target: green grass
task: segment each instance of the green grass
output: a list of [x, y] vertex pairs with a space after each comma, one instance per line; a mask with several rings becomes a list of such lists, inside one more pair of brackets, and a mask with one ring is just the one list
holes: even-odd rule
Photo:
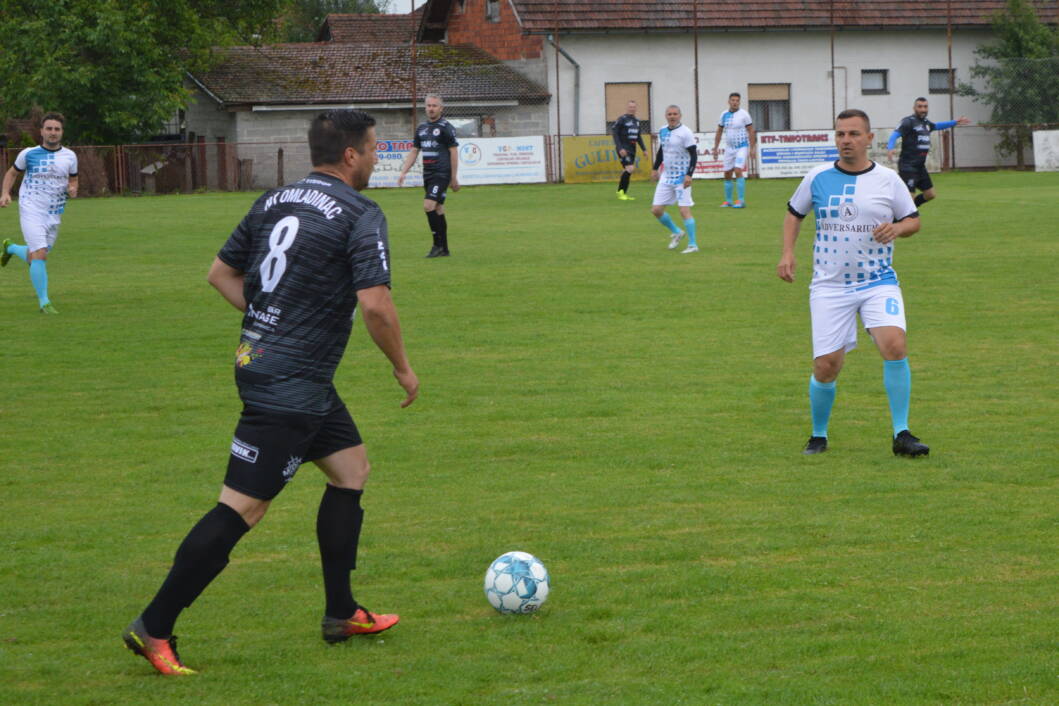
[[[828, 454], [807, 459], [798, 453], [809, 432], [806, 391], [811, 359], [807, 299], [810, 223], [803, 230], [796, 284], [776, 279], [780, 226], [794, 180], [750, 182], [746, 211], [719, 210], [720, 183], [696, 184], [701, 253], [686, 257], [666, 250], [667, 237], [649, 214], [649, 185], [633, 184], [634, 203], [616, 202], [612, 185], [467, 188], [449, 200], [452, 259], [424, 260], [430, 239], [413, 190], [372, 192], [390, 217], [394, 292], [423, 394], [408, 410], [383, 358], [358, 324], [336, 381], [366, 438], [373, 467], [355, 594], [374, 610], [401, 612], [402, 623], [388, 634], [328, 648], [318, 637], [323, 598], [313, 524], [323, 476], [307, 465], [233, 554], [232, 564], [178, 623], [182, 656], [201, 676], [163, 680], [122, 648], [119, 633], [155, 592], [184, 533], [216, 500], [239, 407], [230, 372], [240, 319], [204, 282], [212, 257], [255, 196], [235, 194], [77, 200], [69, 208], [48, 270], [59, 317], [40, 316], [22, 262], [0, 271], [3, 379], [0, 385], [0, 695], [1, 703], [714, 704], [1059, 703], [1059, 567], [1057, 394], [1059, 174], [941, 174], [920, 233], [897, 247], [896, 262], [908, 308], [913, 387], [912, 429], [933, 447], [929, 459], [894, 459], [879, 358], [864, 335], [841, 376]], [[552, 574], [552, 596], [538, 616], [503, 618], [486, 605], [480, 581], [491, 558], [516, 547], [541, 556]], [[17, 233], [16, 209], [0, 211], [2, 233]]]

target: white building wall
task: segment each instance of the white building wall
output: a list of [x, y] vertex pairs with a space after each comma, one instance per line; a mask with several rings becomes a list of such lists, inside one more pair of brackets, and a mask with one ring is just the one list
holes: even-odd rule
[[[574, 69], [567, 59], [559, 55], [558, 87], [556, 83], [555, 47], [545, 44], [548, 88], [554, 97], [550, 107], [551, 133], [555, 134], [557, 117], [562, 134], [581, 134], [603, 134], [606, 120], [616, 117], [605, 115], [605, 84], [611, 82], [645, 82], [650, 84], [650, 120], [655, 131], [664, 124], [664, 109], [672, 102], [683, 108], [684, 123], [697, 130], [711, 132], [732, 91], [743, 93], [745, 108], [748, 83], [790, 83], [791, 129], [819, 129], [831, 126], [834, 114], [846, 108], [861, 108], [871, 116], [874, 127], [892, 128], [911, 111], [914, 98], [923, 94], [931, 101], [931, 118], [937, 122], [966, 114], [975, 123], [989, 120], [990, 109], [963, 96], [953, 96], [954, 111], [950, 117], [949, 95], [928, 93], [928, 70], [948, 67], [948, 46], [945, 30], [904, 31], [837, 31], [834, 38], [835, 94], [832, 106], [830, 31], [700, 32], [698, 48], [699, 105], [695, 106], [694, 49], [690, 33], [563, 35], [559, 44], [580, 66], [580, 95], [574, 93]], [[1011, 166], [1015, 158], [998, 159], [993, 149], [996, 135], [983, 129], [961, 128], [956, 131], [956, 165], [962, 167]], [[969, 80], [975, 49], [992, 37], [988, 31], [954, 30], [952, 56], [957, 82]], [[888, 69], [889, 94], [868, 96], [861, 93], [861, 70]]]

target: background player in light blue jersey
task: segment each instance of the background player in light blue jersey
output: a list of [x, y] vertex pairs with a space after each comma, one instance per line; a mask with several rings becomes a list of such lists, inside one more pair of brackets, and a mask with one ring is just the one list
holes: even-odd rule
[[916, 456], [929, 454], [929, 448], [908, 431], [911, 379], [907, 356], [906, 325], [902, 294], [892, 264], [894, 241], [918, 233], [920, 223], [916, 206], [897, 173], [870, 160], [866, 155], [874, 137], [867, 114], [852, 108], [837, 115], [835, 137], [840, 160], [813, 168], [805, 177], [789, 202], [783, 230], [783, 252], [777, 267], [778, 276], [789, 283], [794, 281], [795, 261], [794, 248], [803, 218], [812, 210], [815, 216], [816, 234], [810, 298], [814, 360], [809, 392], [813, 430], [803, 453], [814, 454], [828, 450], [828, 423], [836, 392], [836, 380], [842, 368], [846, 352], [856, 347], [856, 318], [858, 313], [884, 360], [883, 380], [889, 403], [893, 427], [892, 448], [894, 455]]
[[657, 183], [651, 212], [670, 233], [669, 249], [676, 249], [685, 232], [678, 228], [665, 210], [667, 205], [677, 204], [686, 230], [688, 244], [682, 254], [698, 253], [695, 221], [691, 214], [692, 201], [691, 190], [692, 177], [697, 159], [697, 145], [694, 135], [689, 128], [681, 124], [681, 109], [675, 105], [669, 105], [665, 114], [667, 125], [659, 131], [659, 145], [653, 165], [652, 177]]
[[25, 173], [19, 192], [19, 206], [21, 227], [26, 245], [13, 245], [9, 239], [4, 239], [0, 245], [0, 266], [6, 267], [12, 256], [16, 256], [28, 263], [31, 282], [37, 294], [41, 313], [58, 314], [48, 297], [47, 254], [54, 245], [67, 197], [76, 197], [78, 181], [77, 157], [73, 152], [61, 145], [65, 120], [61, 114], [53, 112], [44, 115], [41, 128], [42, 146], [24, 149], [17, 157], [13, 166], [5, 173], [0, 194], [0, 207], [7, 207], [12, 200], [11, 190], [19, 172]]
[[[750, 113], [740, 108], [741, 96], [738, 92], [732, 92], [728, 98], [729, 109], [720, 115], [712, 156], [716, 161], [718, 154], [722, 134], [725, 140], [724, 159], [723, 164], [725, 201], [720, 205], [724, 207], [745, 208], [745, 180], [744, 173], [749, 158], [754, 155], [756, 148], [756, 137]], [[733, 177], [737, 197], [733, 199]]]

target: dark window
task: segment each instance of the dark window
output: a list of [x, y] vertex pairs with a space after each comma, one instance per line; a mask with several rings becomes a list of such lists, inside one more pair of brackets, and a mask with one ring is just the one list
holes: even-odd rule
[[790, 130], [790, 105], [789, 100], [750, 100], [748, 110], [751, 116], [755, 130], [760, 131]]
[[884, 69], [869, 69], [861, 71], [861, 91], [863, 95], [878, 94], [888, 94], [888, 70]]
[[955, 86], [955, 68], [951, 72], [947, 69], [929, 69], [929, 93], [934, 94], [945, 94], [952, 93]]

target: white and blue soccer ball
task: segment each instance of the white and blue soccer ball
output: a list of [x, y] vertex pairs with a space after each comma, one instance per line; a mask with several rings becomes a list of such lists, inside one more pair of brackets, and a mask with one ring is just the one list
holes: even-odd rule
[[513, 551], [504, 554], [493, 561], [485, 573], [484, 586], [485, 594], [490, 604], [498, 611], [505, 614], [534, 613], [546, 601], [550, 587], [549, 573], [541, 561], [527, 552]]

